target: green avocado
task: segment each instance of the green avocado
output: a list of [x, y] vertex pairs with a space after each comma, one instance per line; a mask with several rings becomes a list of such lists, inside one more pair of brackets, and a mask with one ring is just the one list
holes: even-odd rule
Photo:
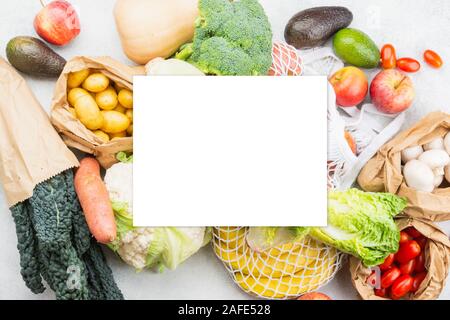
[[365, 68], [369, 69], [377, 67], [380, 61], [380, 53], [379, 49], [372, 39], [365, 33], [359, 30], [350, 28], [339, 30], [335, 35], [333, 41], [333, 47], [336, 55], [347, 63], [357, 67]]
[[36, 76], [45, 77], [58, 77], [61, 73], [66, 63], [66, 60], [55, 52], [41, 40], [33, 37], [23, 36], [12, 38], [8, 43], [6, 49], [6, 54], [9, 62], [18, 70], [24, 73]]

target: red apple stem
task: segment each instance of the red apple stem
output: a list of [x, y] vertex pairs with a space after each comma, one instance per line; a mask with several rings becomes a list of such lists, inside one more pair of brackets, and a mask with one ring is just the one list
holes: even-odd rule
[[45, 0], [40, 0], [40, 2], [43, 8], [44, 7], [46, 6], [46, 5], [44, 1]]

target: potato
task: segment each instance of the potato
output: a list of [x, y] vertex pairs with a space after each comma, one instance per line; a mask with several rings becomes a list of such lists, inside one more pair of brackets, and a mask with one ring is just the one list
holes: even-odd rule
[[96, 130], [92, 132], [98, 137], [105, 142], [105, 143], [110, 141], [110, 139], [109, 135], [104, 132], [100, 130]]
[[101, 109], [106, 110], [113, 110], [118, 104], [118, 100], [116, 91], [111, 87], [110, 87], [104, 91], [97, 93], [95, 98], [96, 102]]
[[127, 129], [126, 131], [129, 136], [133, 136], [133, 124], [131, 124]]
[[133, 122], [133, 110], [131, 109], [127, 109], [125, 113], [125, 114], [129, 119], [132, 124]]
[[114, 139], [126, 137], [127, 132], [125, 131], [121, 131], [123, 132], [115, 133], [110, 134], [111, 140], [115, 140]]
[[101, 73], [96, 72], [90, 75], [86, 78], [82, 85], [83, 88], [91, 92], [98, 93], [103, 91], [107, 89], [109, 85], [110, 81], [106, 76]]
[[124, 107], [129, 109], [132, 108], [133, 108], [133, 93], [129, 90], [127, 89], [123, 89], [119, 91], [118, 96], [118, 100], [120, 104]]
[[124, 114], [126, 113], [126, 110], [129, 110], [125, 108], [121, 105], [119, 103], [115, 109], [114, 107], [114, 111], [117, 111]]
[[75, 109], [77, 116], [81, 123], [87, 127], [88, 129], [93, 130], [99, 129], [103, 126], [104, 120], [99, 108], [94, 99], [88, 94], [87, 94], [78, 98], [75, 103]]
[[87, 91], [81, 88], [74, 88], [68, 91], [67, 99], [70, 105], [73, 106], [74, 106], [78, 98], [89, 94]]
[[104, 132], [109, 133], [107, 134], [114, 133], [112, 134], [123, 132], [128, 128], [130, 124], [130, 120], [123, 114], [119, 112], [111, 110], [112, 111], [101, 111], [102, 115], [103, 115], [104, 121], [103, 125], [101, 128]]
[[77, 72], [72, 72], [68, 75], [67, 86], [69, 88], [76, 88], [80, 86], [86, 79], [89, 75], [90, 74], [90, 70], [88, 69], [83, 69], [85, 70], [75, 71]]

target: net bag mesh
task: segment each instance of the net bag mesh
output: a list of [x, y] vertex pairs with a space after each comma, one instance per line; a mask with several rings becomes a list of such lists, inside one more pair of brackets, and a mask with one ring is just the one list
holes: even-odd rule
[[237, 285], [246, 292], [259, 298], [280, 299], [293, 299], [303, 294], [316, 290], [330, 281], [339, 269], [343, 255], [333, 248], [318, 242], [307, 236], [302, 239], [291, 243], [287, 243], [259, 252], [255, 251], [248, 245], [246, 238], [249, 229], [245, 227], [216, 227], [213, 231], [213, 245], [216, 255], [223, 263]]

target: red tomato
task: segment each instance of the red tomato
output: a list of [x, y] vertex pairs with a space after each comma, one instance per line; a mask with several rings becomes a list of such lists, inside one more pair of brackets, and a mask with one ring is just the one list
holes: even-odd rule
[[428, 242], [428, 239], [426, 237], [422, 236], [420, 237], [415, 239], [415, 240], [420, 246], [423, 252], [424, 249], [425, 250], [427, 242]]
[[425, 271], [426, 270], [425, 265], [425, 260], [424, 253], [421, 254], [414, 259], [415, 263], [414, 270], [416, 273], [420, 273]]
[[396, 261], [402, 264], [406, 263], [415, 258], [421, 253], [421, 249], [418, 243], [414, 240], [410, 240], [400, 245], [400, 249], [399, 250], [396, 254]]
[[398, 278], [395, 281], [392, 285], [391, 290], [391, 296], [394, 300], [399, 299], [406, 295], [409, 291], [410, 292], [413, 286], [414, 278], [409, 275], [403, 275]]
[[411, 240], [411, 238], [409, 234], [404, 231], [401, 231], [400, 234], [400, 239], [399, 243], [401, 244], [407, 241]]
[[383, 263], [378, 266], [379, 267], [381, 271], [385, 271], [389, 269], [394, 261], [395, 254], [389, 254], [386, 258]]
[[400, 272], [404, 275], [408, 275], [412, 273], [415, 269], [416, 264], [416, 260], [410, 260], [409, 262], [402, 264], [399, 267]]
[[421, 65], [420, 65], [419, 61], [416, 60], [411, 58], [402, 58], [397, 60], [397, 67], [401, 70], [407, 72], [416, 72], [420, 69]]
[[381, 60], [382, 68], [385, 69], [391, 69], [396, 67], [396, 52], [394, 47], [390, 44], [387, 44], [382, 47], [381, 52]]
[[424, 59], [426, 63], [435, 68], [440, 68], [443, 64], [442, 58], [435, 52], [431, 50], [426, 50], [424, 53]]
[[383, 297], [383, 298], [386, 297], [387, 291], [385, 288], [380, 288], [382, 289], [375, 289], [374, 292], [376, 296]]
[[404, 230], [407, 234], [408, 234], [413, 238], [417, 238], [422, 236], [422, 235], [418, 230], [413, 227], [409, 227]]
[[375, 288], [377, 285], [377, 277], [375, 271], [373, 271], [371, 275], [367, 278], [366, 283], [372, 287]]
[[400, 270], [396, 267], [392, 267], [392, 268], [386, 271], [381, 277], [381, 287], [383, 288], [387, 288], [391, 286], [394, 282], [395, 280], [401, 276], [401, 274]]
[[422, 272], [418, 274], [414, 277], [413, 284], [413, 286], [411, 290], [412, 292], [416, 292], [427, 275], [427, 273], [426, 272]]

